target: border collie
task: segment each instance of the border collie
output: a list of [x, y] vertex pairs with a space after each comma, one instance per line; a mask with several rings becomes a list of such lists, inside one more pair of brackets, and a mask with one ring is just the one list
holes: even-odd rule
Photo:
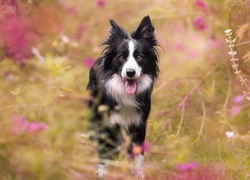
[[157, 42], [154, 32], [154, 28], [152, 24], [149, 16], [145, 16], [142, 20], [138, 27], [128, 35], [114, 20], [110, 20], [111, 27], [110, 34], [103, 44], [107, 46], [101, 55], [92, 66], [89, 75], [89, 81], [87, 88], [91, 93], [91, 100], [89, 101], [90, 115], [90, 119], [91, 139], [97, 141], [97, 150], [100, 160], [97, 172], [99, 177], [103, 176], [107, 160], [112, 160], [117, 156], [123, 139], [122, 132], [126, 132], [130, 139], [127, 151], [136, 164], [133, 173], [137, 176], [144, 176], [143, 170], [144, 158], [144, 154], [143, 147], [139, 154], [133, 153], [133, 147], [136, 146], [142, 147], [145, 139], [146, 131], [146, 123], [151, 107], [151, 96], [155, 79], [158, 77], [159, 71], [158, 65]]

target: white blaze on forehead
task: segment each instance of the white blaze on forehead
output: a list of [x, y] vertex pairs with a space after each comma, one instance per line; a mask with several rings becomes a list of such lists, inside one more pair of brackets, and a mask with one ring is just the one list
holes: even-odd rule
[[127, 78], [127, 74], [126, 73], [127, 69], [134, 69], [136, 73], [134, 77], [135, 78], [139, 78], [141, 74], [142, 69], [141, 68], [136, 61], [133, 55], [135, 50], [136, 46], [133, 40], [131, 40], [128, 42], [128, 46], [129, 54], [127, 60], [124, 65], [122, 69], [121, 75], [123, 78]]
[[135, 45], [133, 41], [131, 39], [128, 43], [129, 49], [129, 58], [134, 56], [133, 55], [135, 49]]

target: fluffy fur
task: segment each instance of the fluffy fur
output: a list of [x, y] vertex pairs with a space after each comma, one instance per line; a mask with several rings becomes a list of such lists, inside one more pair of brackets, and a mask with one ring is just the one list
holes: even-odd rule
[[119, 146], [122, 142], [121, 128], [125, 129], [131, 140], [131, 142], [128, 148], [128, 152], [135, 161], [135, 173], [139, 176], [143, 176], [143, 172], [138, 169], [142, 169], [144, 161], [144, 150], [138, 155], [133, 154], [133, 145], [142, 146], [144, 142], [146, 133], [146, 123], [151, 107], [151, 95], [153, 88], [154, 82], [157, 77], [159, 72], [158, 63], [158, 58], [156, 49], [157, 43], [154, 33], [154, 29], [149, 16], [145, 16], [142, 20], [138, 27], [129, 36], [114, 20], [110, 20], [111, 28], [109, 37], [102, 43], [106, 46], [102, 54], [91, 68], [89, 78], [88, 88], [91, 92], [91, 99], [89, 105], [91, 112], [90, 120], [92, 139], [97, 141], [97, 150], [99, 155], [100, 161], [98, 168], [98, 175], [103, 176], [105, 169], [105, 164], [106, 160], [113, 160], [119, 151]]

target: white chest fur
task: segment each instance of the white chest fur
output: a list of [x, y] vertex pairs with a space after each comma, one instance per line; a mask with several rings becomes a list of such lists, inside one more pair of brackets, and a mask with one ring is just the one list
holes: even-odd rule
[[[141, 119], [142, 113], [138, 111], [138, 108], [140, 104], [136, 101], [135, 95], [129, 95], [125, 92], [124, 83], [121, 79], [121, 78], [118, 74], [114, 74], [111, 79], [110, 78], [107, 82], [103, 82], [109, 96], [115, 99], [118, 105], [115, 108], [115, 109], [110, 112], [109, 123], [112, 125], [119, 124], [127, 128], [132, 124], [134, 125], [138, 125], [141, 123]], [[153, 82], [152, 78], [148, 75], [145, 74], [140, 77], [139, 83], [138, 81], [136, 93], [137, 95], [142, 93], [151, 87]]]
[[109, 119], [109, 123], [112, 125], [118, 124], [123, 126], [126, 129], [128, 129], [130, 125], [134, 125], [138, 126], [141, 122], [141, 115], [143, 115], [134, 108], [130, 108], [123, 106], [116, 106], [118, 107], [111, 111]]

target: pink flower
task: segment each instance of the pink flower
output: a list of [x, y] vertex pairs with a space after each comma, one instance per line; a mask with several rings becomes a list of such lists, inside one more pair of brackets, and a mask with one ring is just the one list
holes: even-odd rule
[[4, 44], [6, 55], [12, 58], [21, 62], [27, 58], [31, 55], [31, 42], [27, 32], [29, 32], [29, 30], [23, 19], [21, 18], [17, 15], [10, 15], [1, 20], [0, 23], [0, 32], [3, 36], [2, 37]]
[[190, 162], [186, 164], [184, 164], [182, 163], [177, 165], [177, 169], [180, 171], [187, 171], [194, 170], [199, 168], [199, 165], [195, 162]]
[[241, 112], [242, 108], [243, 107], [237, 106], [233, 106], [229, 111], [229, 113], [233, 116], [235, 116]]
[[92, 57], [88, 57], [84, 59], [84, 64], [87, 68], [91, 68], [95, 61], [94, 60]]
[[19, 11], [18, 4], [13, 0], [9, 1], [5, 0], [6, 1], [1, 1], [0, 5], [0, 9], [3, 10], [2, 16], [0, 20], [0, 40], [1, 38], [3, 44], [4, 50], [7, 56], [18, 61], [22, 63], [26, 59], [31, 56], [30, 48], [31, 50], [31, 39], [32, 41], [31, 35], [33, 35], [29, 26], [28, 25], [28, 19], [23, 17], [21, 12]]
[[29, 123], [29, 124], [27, 128], [27, 131], [30, 132], [37, 132], [41, 131], [46, 130], [48, 129], [48, 125], [44, 123], [40, 122], [33, 122]]
[[28, 126], [28, 122], [26, 120], [22, 115], [20, 115], [12, 117], [12, 129], [14, 134], [19, 134], [25, 131], [26, 130]]
[[196, 59], [198, 56], [198, 52], [195, 50], [190, 50], [187, 54], [187, 58], [190, 60]]
[[86, 30], [86, 27], [84, 25], [80, 25], [77, 29], [75, 34], [74, 37], [76, 39], [80, 39]]
[[207, 6], [202, 0], [196, 0], [195, 4], [196, 6], [197, 7], [203, 10], [204, 10], [208, 7]]
[[205, 20], [204, 17], [200, 16], [199, 16], [195, 18], [193, 22], [194, 28], [198, 30], [203, 31], [207, 28], [207, 25]]
[[12, 129], [14, 134], [31, 133], [33, 133], [41, 131], [46, 130], [48, 129], [48, 125], [44, 123], [40, 122], [29, 122], [21, 115], [17, 115], [19, 116], [14, 116], [12, 119]]
[[35, 57], [40, 61], [44, 61], [44, 57], [40, 54], [40, 52], [37, 48], [33, 47], [31, 49], [32, 55], [33, 53]]
[[150, 148], [150, 143], [148, 141], [144, 141], [143, 145], [142, 143], [142, 148], [144, 152], [148, 152]]
[[101, 8], [105, 6], [106, 5], [106, 1], [104, 0], [98, 0], [96, 1], [97, 7]]
[[241, 95], [238, 95], [236, 96], [232, 99], [232, 102], [235, 104], [241, 103], [244, 99], [245, 98]]

